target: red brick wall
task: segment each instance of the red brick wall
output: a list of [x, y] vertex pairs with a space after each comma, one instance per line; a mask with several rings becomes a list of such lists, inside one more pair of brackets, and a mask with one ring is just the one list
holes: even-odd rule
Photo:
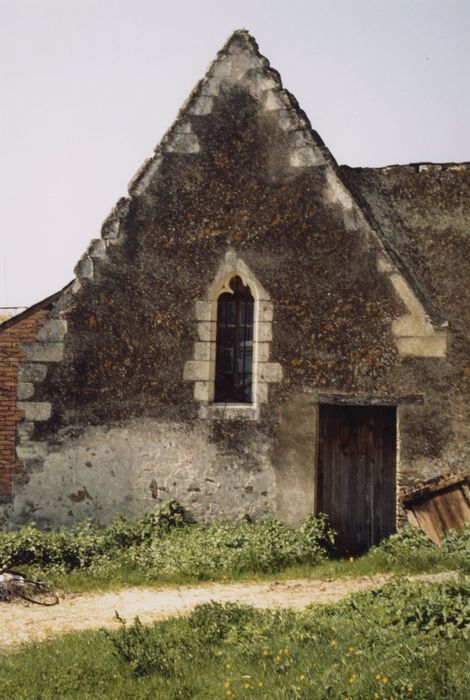
[[20, 343], [34, 341], [37, 333], [48, 313], [48, 309], [37, 309], [3, 330], [0, 330], [0, 497], [8, 497], [12, 496], [13, 477], [14, 473], [21, 469], [21, 462], [17, 460], [15, 450], [16, 423], [24, 417], [22, 411], [17, 410], [16, 404], [18, 365], [26, 358], [20, 349]]

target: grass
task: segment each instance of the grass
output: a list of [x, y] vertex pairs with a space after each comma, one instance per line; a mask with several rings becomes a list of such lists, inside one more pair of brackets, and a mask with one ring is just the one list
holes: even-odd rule
[[470, 621], [469, 584], [455, 583], [433, 584], [390, 583], [379, 593], [359, 594], [337, 605], [311, 608], [302, 613], [259, 611], [243, 606], [213, 604], [200, 606], [187, 618], [175, 619], [144, 628], [138, 624], [124, 625], [118, 632], [70, 634], [46, 643], [33, 645], [12, 655], [0, 657], [2, 696], [12, 700], [27, 699], [157, 698], [161, 700], [210, 700], [214, 698], [287, 698], [373, 700], [416, 698], [420, 700], [468, 700], [468, 670]]
[[285, 581], [293, 579], [309, 579], [330, 580], [340, 578], [352, 578], [382, 574], [390, 574], [398, 576], [451, 571], [458, 571], [460, 567], [450, 557], [441, 557], [437, 562], [417, 560], [394, 564], [376, 555], [367, 554], [352, 561], [348, 559], [329, 560], [316, 565], [302, 564], [288, 566], [278, 571], [270, 572], [260, 572], [246, 571], [229, 574], [217, 573], [206, 579], [199, 576], [190, 574], [160, 575], [156, 572], [149, 574], [136, 567], [123, 566], [111, 572], [80, 569], [65, 573], [40, 572], [36, 567], [23, 567], [33, 575], [45, 575], [55, 588], [66, 593], [79, 593], [115, 590], [131, 587], [159, 587], [163, 588], [182, 585], [202, 585], [207, 581], [223, 583]]

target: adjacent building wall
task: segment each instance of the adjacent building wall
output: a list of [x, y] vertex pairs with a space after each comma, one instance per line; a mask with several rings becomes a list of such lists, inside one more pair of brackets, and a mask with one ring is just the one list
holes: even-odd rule
[[17, 404], [17, 400], [26, 398], [24, 393], [28, 388], [22, 388], [23, 394], [18, 396], [18, 368], [21, 362], [25, 360], [25, 354], [21, 348], [22, 344], [34, 341], [41, 325], [47, 316], [48, 310], [41, 308], [24, 314], [18, 319], [14, 319], [0, 331], [0, 500], [10, 499], [13, 494], [13, 475], [22, 469], [22, 464], [16, 453], [16, 425], [23, 417], [23, 413]]

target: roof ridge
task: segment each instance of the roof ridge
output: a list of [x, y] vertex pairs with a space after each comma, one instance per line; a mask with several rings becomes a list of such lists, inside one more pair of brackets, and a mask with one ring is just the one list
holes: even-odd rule
[[58, 291], [34, 304], [26, 308], [21, 312], [7, 319], [0, 324], [0, 333], [14, 325], [36, 311], [53, 305], [57, 301], [58, 301], [64, 292], [71, 286], [72, 282], [70, 282]]
[[339, 168], [358, 172], [365, 171], [375, 171], [386, 172], [399, 169], [412, 169], [417, 173], [433, 171], [449, 171], [461, 172], [470, 169], [470, 161], [437, 163], [432, 161], [418, 161], [420, 162], [415, 162], [400, 164], [393, 164], [382, 166], [350, 166], [346, 164], [339, 165]]

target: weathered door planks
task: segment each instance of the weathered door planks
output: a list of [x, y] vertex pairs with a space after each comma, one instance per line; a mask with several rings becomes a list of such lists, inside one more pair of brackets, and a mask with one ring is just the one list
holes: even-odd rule
[[329, 514], [333, 527], [339, 532], [338, 545], [342, 553], [359, 554], [395, 531], [396, 513], [396, 408], [391, 406], [359, 406], [322, 404], [320, 408], [320, 429], [317, 488], [317, 511]]

